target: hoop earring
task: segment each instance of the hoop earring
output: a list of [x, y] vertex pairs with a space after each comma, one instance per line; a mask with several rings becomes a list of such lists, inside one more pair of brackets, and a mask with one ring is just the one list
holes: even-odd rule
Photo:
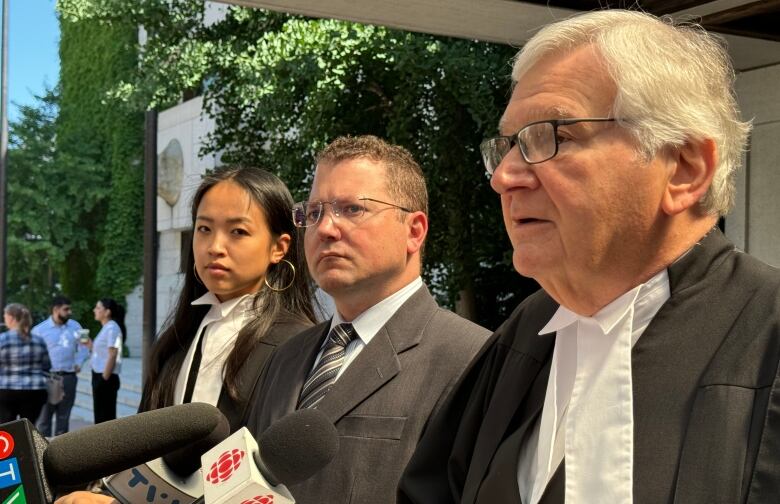
[[193, 263], [193, 267], [194, 277], [198, 283], [202, 285], [202, 286], [206, 286], [205, 285], [199, 277], [197, 271], [195, 263]]
[[291, 287], [295, 279], [296, 271], [294, 265], [290, 261], [283, 259], [281, 262], [288, 264], [292, 271], [292, 278], [289, 283], [285, 286], [281, 288], [276, 288], [270, 285], [267, 280], [267, 275], [264, 279], [265, 285], [270, 289], [275, 292], [281, 292], [286, 290]]

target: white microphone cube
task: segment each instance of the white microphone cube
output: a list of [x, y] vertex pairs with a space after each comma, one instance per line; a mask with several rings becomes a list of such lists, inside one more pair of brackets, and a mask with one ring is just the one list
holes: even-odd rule
[[202, 465], [204, 499], [206, 504], [295, 504], [294, 499], [284, 485], [271, 486], [255, 464], [255, 456], [259, 454], [258, 444], [248, 430], [244, 427], [204, 454], [201, 458]]

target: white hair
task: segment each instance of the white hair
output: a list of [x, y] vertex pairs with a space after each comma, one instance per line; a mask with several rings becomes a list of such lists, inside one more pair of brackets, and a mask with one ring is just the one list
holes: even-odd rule
[[618, 87], [612, 113], [636, 137], [639, 151], [649, 159], [665, 147], [680, 147], [690, 140], [713, 139], [717, 148], [716, 166], [712, 184], [700, 203], [702, 209], [709, 214], [725, 215], [734, 203], [734, 174], [740, 163], [751, 127], [750, 122], [742, 122], [734, 93], [734, 71], [722, 40], [693, 23], [676, 24], [670, 19], [662, 19], [642, 12], [622, 10], [606, 10], [586, 13], [547, 26], [539, 31], [521, 50], [515, 58], [512, 75], [514, 84], [536, 63], [550, 54], [569, 51], [591, 43], [603, 58], [606, 68]]

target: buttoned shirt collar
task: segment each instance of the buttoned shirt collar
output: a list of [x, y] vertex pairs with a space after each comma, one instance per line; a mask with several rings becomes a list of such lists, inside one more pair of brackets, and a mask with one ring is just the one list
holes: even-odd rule
[[[371, 340], [395, 313], [417, 290], [423, 286], [422, 278], [418, 277], [417, 278], [399, 290], [363, 312], [356, 317], [351, 322], [359, 337], [363, 344], [367, 345]], [[333, 316], [330, 328], [341, 323], [348, 322], [336, 311]]]
[[190, 303], [194, 306], [211, 305], [209, 310], [199, 325], [178, 375], [174, 395], [176, 404], [181, 404], [197, 344], [201, 343], [202, 357], [192, 397], [192, 402], [205, 402], [216, 406], [220, 395], [223, 383], [223, 366], [235, 344], [236, 337], [251, 315], [251, 309], [255, 294], [248, 294], [221, 302], [215, 294], [208, 292]]
[[[649, 280], [620, 296], [591, 317], [585, 317], [578, 314], [561, 305], [548, 323], [537, 333], [541, 335], [556, 332], [563, 328], [568, 326], [581, 319], [585, 320], [590, 319], [597, 323], [605, 334], [610, 332], [634, 304], [634, 328], [640, 327], [645, 328], [661, 306], [670, 296], [670, 286], [667, 270], [664, 269]], [[638, 334], [633, 342], [639, 338]]]
[[[593, 349], [578, 348], [578, 340], [583, 339], [608, 344], [603, 338], [612, 338], [619, 325], [628, 325], [619, 331], [630, 330], [630, 339], [624, 355], [628, 362], [611, 360], [607, 371], [614, 374], [617, 365], [624, 369], [617, 374], [622, 377], [613, 385], [628, 389], [629, 401], [600, 420], [605, 427], [618, 432], [633, 428], [632, 408], [630, 403], [631, 383], [630, 350], [662, 305], [671, 296], [667, 270], [663, 270], [648, 281], [623, 294], [592, 317], [581, 316], [562, 306], [556, 312], [539, 334], [557, 332], [552, 367], [543, 411], [530, 433], [520, 452], [518, 468], [518, 483], [523, 501], [538, 502], [547, 483], [564, 458], [564, 433], [575, 373], [579, 374], [578, 359], [583, 358], [593, 366]], [[622, 466], [603, 470], [615, 473], [601, 476], [622, 485], [612, 484], [607, 491], [595, 480], [590, 480], [588, 487], [591, 492], [600, 493], [615, 490], [613, 497], [619, 500], [631, 493], [630, 466], [627, 473]], [[621, 444], [608, 453], [610, 460], [633, 460], [633, 448]], [[587, 379], [580, 384], [579, 396], [594, 385]], [[587, 495], [576, 495], [584, 502], [589, 502], [598, 497], [585, 491]], [[579, 418], [589, 428], [593, 428], [594, 417]], [[584, 461], [571, 460], [580, 470], [583, 462], [587, 463], [588, 455]], [[604, 446], [604, 450], [610, 450], [611, 446]], [[596, 353], [605, 351], [604, 347]]]
[[[423, 286], [422, 280], [419, 276], [408, 284], [383, 300], [361, 313], [351, 321], [347, 321], [336, 311], [331, 320], [329, 331], [336, 325], [346, 322], [351, 322], [358, 336], [347, 346], [343, 364], [338, 371], [337, 377], [340, 377], [359, 354], [386, 324], [389, 320], [408, 299]], [[314, 362], [312, 369], [316, 368], [328, 338], [323, 338], [319, 352]]]
[[240, 303], [245, 302], [248, 298], [252, 298], [252, 294], [247, 294], [222, 302], [219, 299], [213, 292], [208, 292], [190, 303], [194, 306], [203, 305], [210, 305], [212, 306], [201, 325], [207, 324], [213, 321], [227, 317]]

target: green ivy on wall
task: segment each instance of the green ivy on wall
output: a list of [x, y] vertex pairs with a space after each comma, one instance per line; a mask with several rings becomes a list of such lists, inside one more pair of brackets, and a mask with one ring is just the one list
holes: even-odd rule
[[[107, 103], [106, 93], [137, 66], [137, 26], [131, 23], [109, 25], [91, 22], [75, 22], [61, 19], [60, 62], [60, 107], [56, 127], [56, 150], [61, 158], [86, 160], [95, 167], [89, 171], [89, 183], [81, 186], [79, 192], [73, 195], [72, 218], [78, 223], [79, 239], [69, 251], [61, 269], [62, 291], [74, 300], [75, 316], [85, 323], [92, 320], [91, 308], [99, 297], [112, 297], [122, 302], [140, 280], [143, 266], [142, 234], [143, 230], [143, 114]], [[80, 166], [74, 166], [73, 171], [80, 171]]]

